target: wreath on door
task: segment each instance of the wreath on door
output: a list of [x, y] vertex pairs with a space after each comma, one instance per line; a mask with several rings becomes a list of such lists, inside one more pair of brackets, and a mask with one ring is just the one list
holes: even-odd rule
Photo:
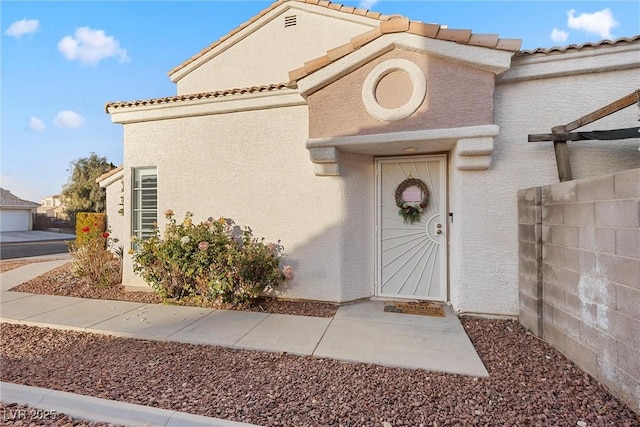
[[[426, 184], [422, 180], [414, 178], [408, 178], [399, 184], [395, 192], [395, 197], [396, 205], [399, 209], [398, 214], [403, 218], [405, 223], [413, 223], [420, 220], [420, 218], [424, 210], [428, 206], [429, 194]], [[403, 194], [405, 190], [412, 187], [418, 187], [422, 194], [422, 200], [416, 204], [403, 200]]]

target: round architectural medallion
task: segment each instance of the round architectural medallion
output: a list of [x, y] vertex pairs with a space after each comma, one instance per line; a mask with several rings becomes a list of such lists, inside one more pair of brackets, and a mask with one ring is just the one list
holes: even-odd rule
[[365, 107], [369, 114], [381, 120], [388, 121], [396, 121], [404, 119], [412, 114], [418, 109], [425, 99], [427, 88], [426, 78], [422, 70], [413, 62], [403, 59], [390, 59], [376, 66], [365, 79], [362, 90], [362, 97]]

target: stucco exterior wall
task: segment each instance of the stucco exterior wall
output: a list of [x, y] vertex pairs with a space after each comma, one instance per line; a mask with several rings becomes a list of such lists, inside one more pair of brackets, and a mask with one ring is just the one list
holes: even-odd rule
[[520, 292], [520, 322], [561, 351], [630, 405], [636, 411], [640, 410], [640, 262], [640, 168], [617, 173], [522, 190], [518, 193], [519, 223]]
[[[288, 72], [304, 65], [305, 62], [325, 54], [329, 50], [347, 42], [353, 37], [369, 30], [380, 22], [368, 18], [327, 10], [321, 14], [308, 11], [306, 5], [296, 6], [277, 16], [255, 31], [217, 55], [214, 60], [206, 62], [177, 81], [177, 94], [179, 95], [284, 82], [289, 81]], [[295, 15], [297, 19], [296, 26], [284, 27], [285, 16]]]
[[[435, 57], [397, 49], [380, 56], [333, 83], [310, 95], [307, 100], [309, 105], [310, 115], [309, 131], [312, 138], [373, 134], [379, 133], [472, 126], [493, 123], [493, 103], [494, 77], [492, 73]], [[427, 79], [427, 93], [424, 101], [417, 111], [407, 118], [396, 122], [388, 122], [377, 119], [367, 112], [362, 97], [362, 83], [376, 66], [390, 59], [406, 59], [418, 65], [424, 72]]]
[[[596, 56], [588, 63], [591, 68], [601, 65], [603, 69], [583, 74], [584, 70], [567, 68], [562, 75], [546, 78], [530, 76], [528, 80], [509, 81], [509, 71], [496, 87], [495, 110], [495, 123], [500, 126], [500, 133], [496, 140], [490, 169], [483, 171], [457, 171], [453, 155], [450, 200], [454, 217], [451, 235], [451, 301], [458, 311], [518, 315], [518, 257], [517, 192], [519, 188], [548, 185], [558, 181], [553, 142], [527, 143], [528, 133], [549, 133], [552, 127], [570, 122], [628, 94], [637, 87], [638, 66], [618, 71], [607, 69], [614, 54], [604, 56]], [[574, 179], [640, 167], [639, 139], [623, 141], [569, 143]], [[585, 129], [609, 129], [637, 126], [637, 108], [630, 107], [593, 124]]]
[[341, 153], [340, 160], [345, 172], [339, 177], [317, 177], [321, 179], [337, 179], [342, 182], [343, 188], [340, 201], [344, 214], [340, 239], [341, 254], [340, 267], [342, 272], [341, 301], [350, 301], [370, 297], [375, 293], [375, 241], [374, 228], [376, 207], [374, 202], [375, 184], [375, 165], [373, 156], [348, 153]]
[[124, 212], [120, 213], [120, 209], [125, 207], [123, 203], [125, 198], [123, 179], [116, 180], [106, 187], [106, 207], [107, 223], [112, 239], [118, 239], [116, 246], [121, 246], [127, 250], [128, 250], [128, 243], [131, 232], [126, 232], [124, 225]]
[[[214, 115], [125, 124], [125, 156], [126, 182], [130, 183], [131, 168], [153, 166], [158, 168], [158, 195], [159, 225], [164, 223], [163, 211], [173, 209], [180, 220], [187, 210], [195, 214], [194, 220], [201, 221], [210, 216], [231, 218], [240, 226], [250, 226], [256, 236], [272, 241], [281, 240], [288, 255], [285, 262], [293, 266], [295, 278], [284, 290], [284, 297], [336, 301], [352, 295], [357, 297], [370, 296], [362, 289], [368, 281], [370, 251], [363, 256], [359, 251], [369, 251], [366, 234], [363, 243], [348, 242], [349, 232], [363, 233], [368, 226], [366, 217], [371, 214], [360, 208], [367, 198], [357, 201], [356, 214], [348, 212], [353, 203], [353, 192], [362, 193], [361, 181], [370, 167], [367, 162], [356, 157], [346, 160], [353, 168], [353, 174], [345, 179], [316, 177], [305, 146], [308, 115], [306, 105], [278, 109], [266, 109]], [[124, 283], [128, 286], [145, 286], [141, 279], [132, 273], [130, 257], [126, 257]], [[131, 224], [130, 200], [126, 200], [125, 222]], [[124, 191], [131, 194], [128, 183]]]

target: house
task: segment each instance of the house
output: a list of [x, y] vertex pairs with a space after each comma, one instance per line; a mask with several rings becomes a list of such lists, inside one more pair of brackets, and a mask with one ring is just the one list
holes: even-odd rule
[[63, 220], [68, 220], [69, 217], [65, 210], [66, 208], [61, 199], [59, 195], [54, 195], [52, 196], [48, 196], [44, 198], [40, 201], [40, 206], [37, 210], [37, 213], [44, 214], [49, 218], [53, 218]]
[[8, 190], [0, 188], [0, 232], [23, 231], [28, 231], [33, 229], [33, 215], [40, 204], [22, 199], [13, 194]]
[[[179, 217], [186, 211], [194, 212], [196, 221], [218, 216], [231, 217], [240, 225], [250, 225], [256, 235], [282, 242], [296, 276], [281, 293], [286, 298], [344, 302], [373, 297], [430, 300], [450, 303], [457, 312], [516, 316], [518, 312], [518, 189], [558, 182], [553, 143], [527, 143], [527, 134], [545, 132], [631, 92], [638, 86], [640, 37], [558, 48], [520, 51], [521, 41], [440, 26], [322, 1], [280, 0], [169, 72], [178, 94], [166, 98], [106, 103], [106, 112], [124, 128], [124, 168], [100, 184], [123, 190], [122, 237], [148, 235], [153, 222], [163, 223], [162, 212], [171, 208]], [[570, 146], [573, 174], [578, 178], [640, 167], [638, 140], [586, 142]], [[637, 112], [627, 109], [600, 121], [609, 127], [624, 127], [637, 120]], [[124, 258], [124, 284], [130, 288], [147, 287], [133, 272], [131, 256]], [[406, 220], [399, 211], [405, 201], [411, 212]]]

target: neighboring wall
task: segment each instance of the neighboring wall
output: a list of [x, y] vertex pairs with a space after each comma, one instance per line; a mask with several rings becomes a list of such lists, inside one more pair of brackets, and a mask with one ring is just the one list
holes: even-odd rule
[[520, 322], [526, 327], [558, 349], [625, 401], [636, 411], [640, 411], [640, 301], [640, 168], [599, 177], [572, 181], [523, 190], [518, 193], [519, 233]]

